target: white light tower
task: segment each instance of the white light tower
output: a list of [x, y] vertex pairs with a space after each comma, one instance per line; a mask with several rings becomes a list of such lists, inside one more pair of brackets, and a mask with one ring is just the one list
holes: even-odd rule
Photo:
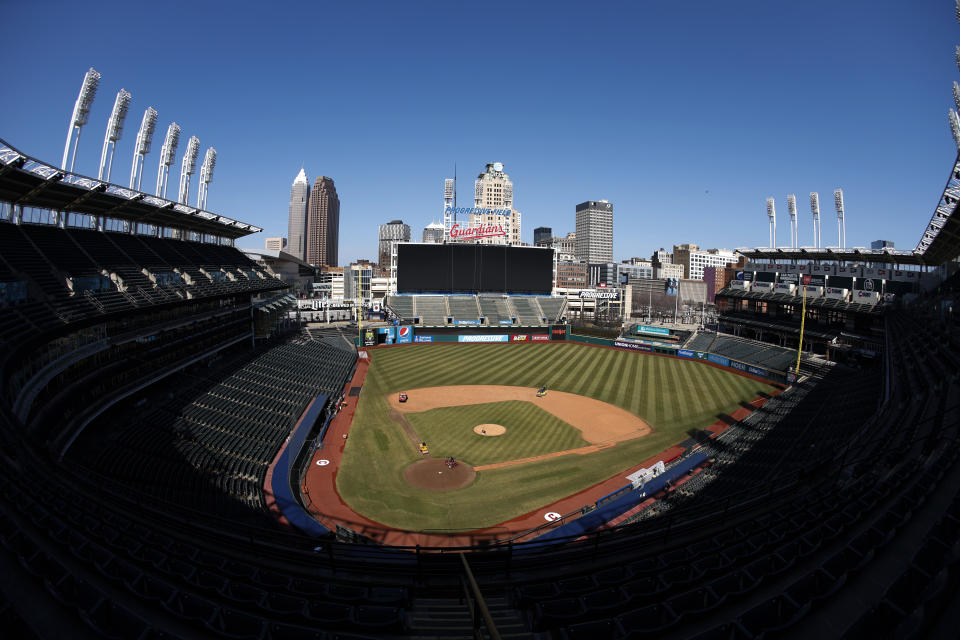
[[205, 151], [205, 158], [201, 168], [200, 177], [200, 181], [198, 189], [198, 196], [197, 207], [202, 210], [206, 209], [207, 196], [208, 192], [209, 184], [213, 179], [213, 174], [216, 161], [216, 151], [212, 146]]
[[776, 224], [775, 203], [774, 198], [771, 197], [766, 200], [767, 213], [770, 227], [769, 232], [769, 248], [776, 248]]
[[814, 238], [814, 246], [819, 249], [821, 246], [821, 237], [820, 214], [819, 196], [817, 192], [810, 192], [810, 207], [813, 218]]
[[796, 196], [793, 194], [789, 194], [787, 198], [788, 211], [790, 219], [791, 233], [791, 248], [797, 248], [799, 243], [798, 234], [798, 227], [796, 201]]
[[842, 189], [837, 188], [834, 193], [835, 205], [838, 218], [838, 244], [840, 248], [845, 248], [845, 230], [844, 207], [843, 194]]
[[72, 139], [75, 131], [74, 147], [69, 170], [73, 171], [77, 148], [82, 127], [88, 122], [89, 112], [96, 94], [101, 74], [91, 67], [86, 73], [70, 120], [61, 167], [63, 169], [67, 169], [67, 160]]
[[444, 229], [444, 241], [449, 237], [452, 224], [452, 209], [455, 205], [455, 179], [444, 179], [444, 213], [443, 217]]
[[180, 181], [178, 201], [183, 204], [188, 204], [188, 200], [190, 184], [190, 176], [195, 173], [196, 163], [199, 147], [199, 139], [195, 136], [191, 136], [188, 141], [187, 148], [183, 156]]
[[168, 182], [169, 168], [173, 163], [178, 145], [180, 133], [180, 128], [178, 124], [173, 121], [168, 127], [164, 142], [161, 149], [161, 156], [158, 170], [156, 194], [159, 197], [166, 198], [166, 191]]
[[122, 136], [124, 122], [128, 111], [131, 94], [122, 88], [117, 94], [112, 112], [107, 126], [97, 179], [109, 182], [112, 169], [112, 163], [117, 142]]
[[958, 148], [960, 151], [960, 117], [952, 108], [949, 112], [948, 117], [953, 137]]
[[134, 153], [129, 186], [132, 189], [140, 190], [141, 187], [143, 166], [145, 161], [145, 156], [150, 152], [157, 119], [157, 111], [152, 107], [148, 107], [144, 113], [141, 125], [137, 136]]

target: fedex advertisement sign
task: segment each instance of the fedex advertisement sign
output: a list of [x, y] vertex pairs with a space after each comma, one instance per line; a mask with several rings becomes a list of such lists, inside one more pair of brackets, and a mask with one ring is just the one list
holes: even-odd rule
[[397, 344], [411, 343], [413, 335], [413, 330], [411, 326], [404, 325], [397, 327], [397, 336], [396, 340]]

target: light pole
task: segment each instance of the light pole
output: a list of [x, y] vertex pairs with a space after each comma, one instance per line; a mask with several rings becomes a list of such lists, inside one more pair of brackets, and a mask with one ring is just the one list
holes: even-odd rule
[[[71, 117], [61, 165], [62, 170], [67, 168], [67, 159], [70, 152], [71, 139], [73, 139], [74, 146], [70, 164], [69, 171], [73, 172], [77, 148], [82, 127], [88, 122], [89, 112], [96, 94], [101, 74], [91, 67], [86, 73]], [[75, 132], [77, 137], [73, 138]]]
[[181, 129], [177, 122], [172, 122], [168, 127], [164, 142], [161, 149], [161, 156], [158, 170], [156, 194], [157, 196], [165, 199], [168, 181], [169, 171], [170, 166], [174, 163], [175, 154], [178, 146]]
[[156, 110], [152, 107], [148, 107], [144, 113], [140, 128], [137, 136], [136, 141], [129, 185], [130, 188], [140, 190], [141, 186], [143, 165], [145, 161], [145, 157], [150, 151], [158, 114]]
[[127, 114], [132, 94], [122, 88], [117, 94], [113, 108], [107, 125], [98, 174], [98, 180], [109, 182], [112, 170], [112, 164], [117, 142], [122, 136], [124, 122]]

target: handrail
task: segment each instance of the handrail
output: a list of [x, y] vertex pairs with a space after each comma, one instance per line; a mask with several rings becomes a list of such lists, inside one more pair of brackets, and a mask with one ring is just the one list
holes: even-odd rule
[[[465, 554], [461, 551], [460, 556], [464, 569], [467, 580], [473, 595], [475, 604], [479, 609], [490, 636], [491, 640], [501, 640], [501, 637], [494, 623], [486, 603], [481, 593], [466, 559]], [[476, 624], [474, 626], [476, 630]]]

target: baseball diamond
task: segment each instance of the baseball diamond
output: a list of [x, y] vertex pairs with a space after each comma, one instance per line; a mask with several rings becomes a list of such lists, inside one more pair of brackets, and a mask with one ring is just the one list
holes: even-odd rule
[[[428, 529], [467, 530], [496, 526], [607, 479], [687, 438], [691, 431], [705, 427], [773, 388], [757, 380], [696, 362], [576, 344], [509, 344], [420, 345], [370, 350], [371, 363], [335, 480], [340, 497], [356, 512], [387, 527], [415, 531]], [[419, 441], [428, 443], [433, 458], [455, 457], [477, 472], [474, 481], [461, 489], [437, 491], [419, 488], [404, 479], [404, 469], [424, 456], [416, 449]], [[505, 426], [507, 432], [498, 438], [478, 438], [473, 427], [484, 422]], [[536, 389], [545, 384], [550, 392], [538, 399]], [[401, 389], [409, 395], [406, 404], [396, 401]]]

